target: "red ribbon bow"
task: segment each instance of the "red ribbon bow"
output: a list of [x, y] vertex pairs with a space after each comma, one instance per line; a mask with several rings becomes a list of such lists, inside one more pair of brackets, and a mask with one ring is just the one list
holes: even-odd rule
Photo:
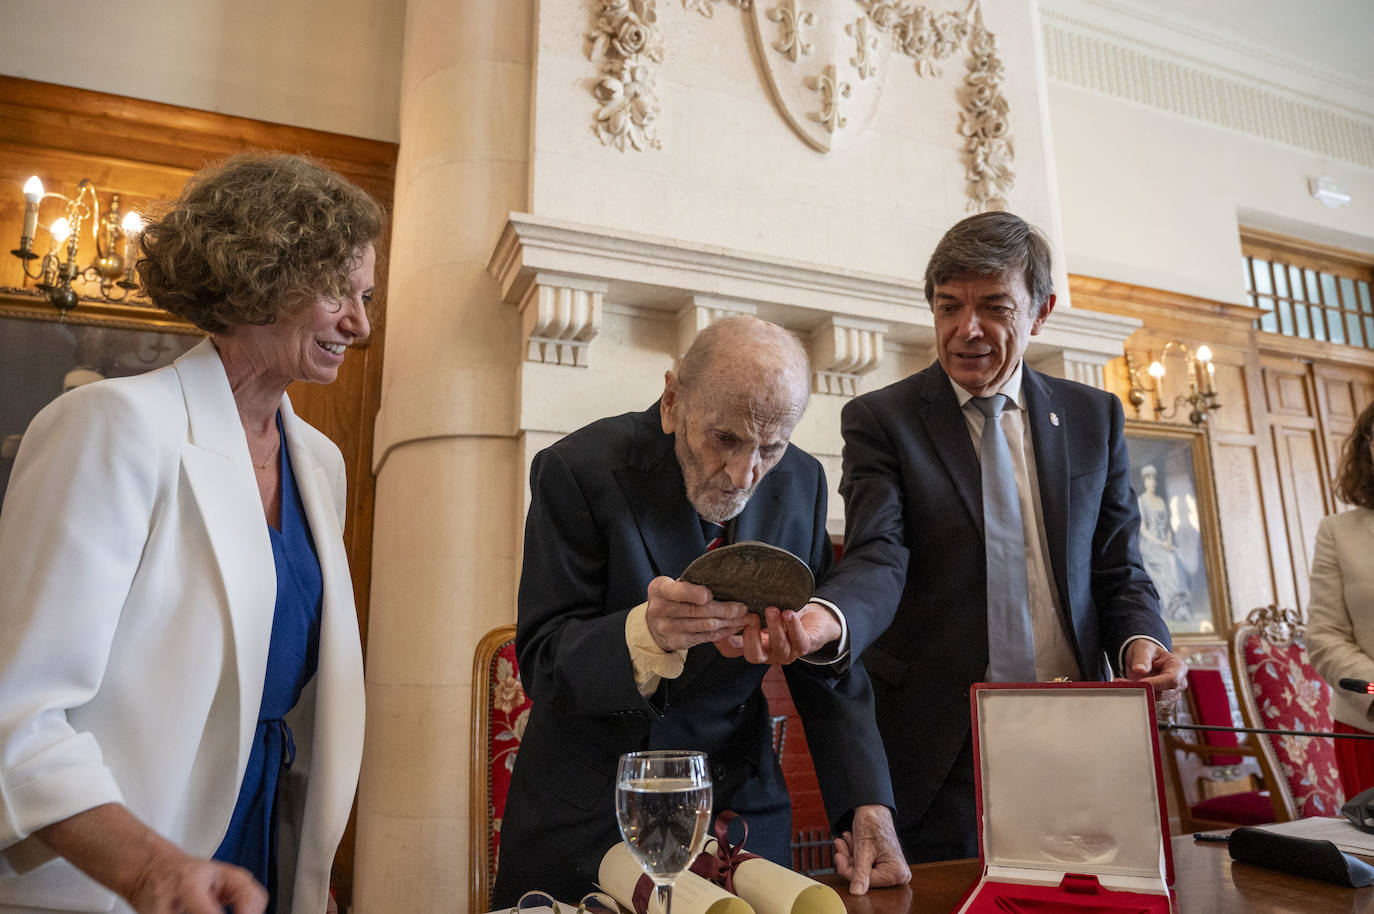
[[[702, 852], [690, 866], [689, 870], [734, 894], [733, 876], [736, 869], [741, 863], [759, 856], [742, 850], [748, 834], [747, 822], [733, 811], [725, 810], [715, 820], [712, 831], [716, 841], [714, 852]], [[731, 845], [728, 840], [728, 827], [737, 817], [741, 821], [745, 834], [739, 844]]]
[[[702, 851], [690, 866], [689, 871], [734, 894], [733, 876], [735, 870], [741, 863], [759, 856], [742, 850], [748, 833], [747, 822], [733, 811], [727, 810], [719, 814], [711, 829], [716, 842], [714, 852]], [[655, 884], [647, 875], [643, 875], [637, 881], [632, 897], [632, 905], [636, 914], [646, 914]], [[738, 817], [744, 828], [744, 836], [739, 844], [731, 845], [728, 840], [728, 826]]]

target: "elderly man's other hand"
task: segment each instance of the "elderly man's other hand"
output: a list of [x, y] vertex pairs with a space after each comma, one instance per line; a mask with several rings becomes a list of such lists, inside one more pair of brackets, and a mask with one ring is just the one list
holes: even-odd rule
[[1163, 719], [1172, 711], [1186, 685], [1186, 665], [1181, 659], [1152, 640], [1145, 638], [1136, 638], [1128, 643], [1124, 657], [1125, 680], [1151, 683], [1154, 690], [1158, 715]]
[[890, 808], [875, 804], [856, 807], [850, 829], [834, 839], [834, 857], [838, 874], [850, 880], [849, 891], [851, 895], [863, 895], [872, 887], [903, 885], [910, 881], [911, 874], [898, 841]]
[[829, 609], [817, 603], [809, 603], [798, 612], [781, 611], [775, 607], [765, 609], [765, 629], [756, 615], [750, 615], [742, 632], [717, 641], [716, 645], [721, 654], [727, 657], [743, 657], [754, 664], [786, 664], [820, 649], [841, 636], [840, 622]]
[[648, 587], [646, 622], [650, 633], [660, 648], [666, 652], [688, 649], [698, 644], [720, 640], [740, 630], [749, 614], [743, 603], [715, 601], [710, 590], [703, 586], [661, 576], [652, 580]]

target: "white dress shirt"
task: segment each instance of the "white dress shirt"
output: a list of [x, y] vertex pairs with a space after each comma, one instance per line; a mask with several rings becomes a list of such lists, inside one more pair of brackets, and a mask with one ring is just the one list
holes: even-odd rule
[[[1022, 388], [1022, 367], [1019, 363], [1013, 374], [999, 390], [1009, 401], [999, 418], [1010, 452], [1014, 476], [1018, 491], [1025, 545], [1029, 603], [1034, 644], [1036, 678], [1042, 681], [1058, 678], [1081, 679], [1081, 672], [1058, 609], [1059, 601], [1051, 574], [1038, 481], [1028, 425], [1023, 419], [1025, 406]], [[951, 379], [952, 385], [965, 419], [975, 451], [979, 451], [985, 416], [970, 402], [974, 396]]]

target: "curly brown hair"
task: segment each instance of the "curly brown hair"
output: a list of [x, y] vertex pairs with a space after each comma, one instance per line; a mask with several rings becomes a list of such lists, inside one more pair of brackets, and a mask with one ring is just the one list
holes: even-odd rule
[[1351, 432], [1343, 444], [1335, 486], [1337, 496], [1346, 503], [1374, 510], [1374, 455], [1370, 452], [1374, 433], [1374, 402], [1370, 402], [1359, 415]]
[[364, 246], [378, 239], [384, 222], [383, 210], [367, 193], [333, 171], [301, 156], [280, 154], [240, 154], [193, 174], [172, 207], [144, 228], [137, 268], [144, 290], [155, 304], [213, 334], [243, 324], [270, 324], [319, 296], [342, 301], [350, 292], [349, 276]]

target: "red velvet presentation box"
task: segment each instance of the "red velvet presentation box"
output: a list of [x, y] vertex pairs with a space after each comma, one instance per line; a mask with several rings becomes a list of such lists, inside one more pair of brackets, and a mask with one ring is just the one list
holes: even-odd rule
[[1122, 681], [1106, 683], [975, 684], [971, 693], [982, 874], [956, 911], [960, 914], [1163, 914], [1171, 911], [1170, 887], [1174, 878], [1152, 689], [1146, 685]]

